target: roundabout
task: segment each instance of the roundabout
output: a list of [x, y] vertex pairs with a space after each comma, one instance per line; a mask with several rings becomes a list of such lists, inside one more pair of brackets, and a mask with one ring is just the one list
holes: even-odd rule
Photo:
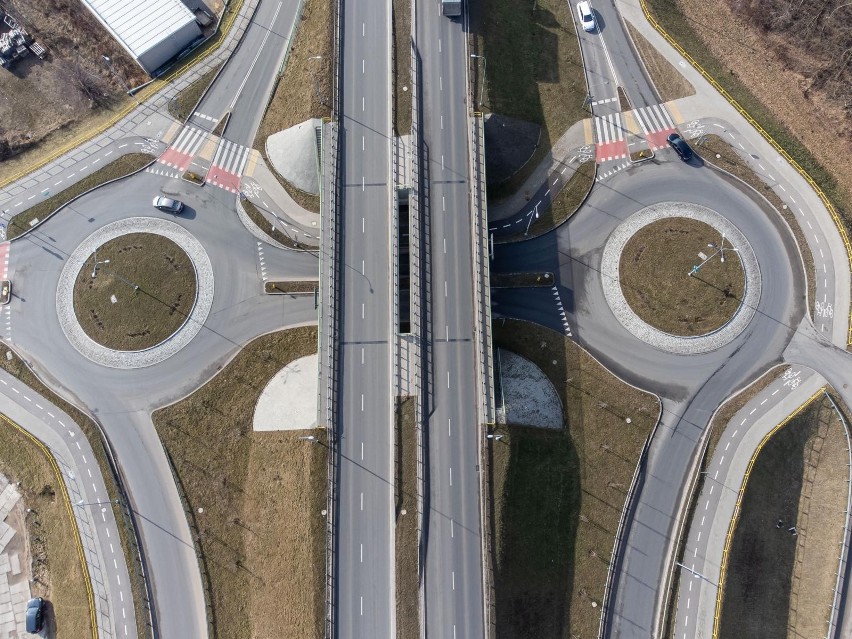
[[[72, 253], [62, 269], [57, 286], [56, 307], [61, 328], [74, 348], [91, 361], [108, 367], [129, 369], [150, 366], [165, 360], [187, 345], [200, 330], [212, 306], [214, 286], [212, 265], [202, 245], [184, 228], [170, 221], [146, 217], [135, 217], [114, 222], [99, 229], [86, 238]], [[92, 313], [92, 305], [75, 308], [75, 302], [92, 301], [98, 276], [111, 291], [121, 291], [110, 284], [123, 284], [126, 291], [121, 297], [132, 301], [116, 309], [116, 316], [124, 322], [138, 313], [148, 311], [149, 315], [134, 318], [135, 326], [147, 326], [153, 312], [164, 320], [159, 331], [135, 336], [148, 339], [139, 341], [143, 346], [135, 350], [123, 350], [112, 346], [128, 344], [127, 334], [122, 340], [110, 339], [101, 344], [93, 339], [81, 325], [78, 313], [88, 313], [87, 326], [93, 332], [106, 325], [97, 312]], [[161, 255], [166, 264], [156, 281], [149, 275], [135, 281], [116, 270], [112, 271], [102, 248], [136, 254], [142, 237], [148, 235], [158, 236], [169, 241]], [[191, 270], [195, 279], [183, 277], [177, 287], [169, 291], [171, 299], [162, 299], [155, 294], [164, 291], [162, 278], [169, 270], [186, 274]], [[110, 292], [109, 302], [100, 301], [103, 312], [120, 303], [118, 292]], [[131, 273], [137, 273], [125, 254], [118, 262]], [[125, 333], [145, 333], [145, 329], [132, 328]], [[100, 248], [103, 259], [92, 258]], [[144, 303], [135, 303], [135, 298], [146, 299]], [[104, 280], [103, 275], [114, 276]]]
[[[744, 234], [726, 218], [713, 210], [693, 203], [664, 202], [641, 209], [618, 226], [611, 234], [604, 248], [601, 266], [603, 292], [607, 303], [618, 321], [632, 334], [644, 342], [659, 349], [678, 354], [695, 354], [708, 352], [725, 346], [740, 334], [754, 316], [761, 293], [761, 276], [757, 258]], [[632, 265], [643, 242], [632, 242], [633, 238], [639, 236], [647, 237], [646, 228], [665, 221], [670, 229], [675, 218], [689, 220], [697, 224], [679, 224], [678, 229], [690, 228], [695, 236], [704, 238], [708, 231], [715, 231], [721, 239], [716, 243], [702, 241], [701, 248], [712, 250], [709, 257], [695, 247], [702, 254], [681, 256], [671, 252], [664, 239], [650, 238], [645, 242], [658, 249], [652, 257], [663, 261], [642, 270], [642, 275], [650, 278], [657, 274], [658, 278], [652, 283], [644, 283], [641, 289], [632, 283], [638, 271]], [[728, 254], [734, 253], [739, 256], [743, 276], [734, 268], [716, 273], [720, 282], [734, 281], [720, 287], [701, 275], [701, 266], [710, 265], [716, 251], [721, 259], [722, 246]], [[697, 322], [695, 314], [689, 315], [697, 308], [710, 309], [720, 302], [728, 308], [714, 316], [714, 323]], [[685, 260], [681, 269], [682, 285], [661, 275], [670, 271], [670, 263]], [[651, 289], [668, 288], [677, 299], [665, 299], [665, 291], [656, 300]], [[621, 270], [626, 261], [631, 276], [626, 282]], [[704, 333], [692, 333], [697, 328], [705, 328]], [[685, 265], [690, 261], [694, 262], [692, 268]]]

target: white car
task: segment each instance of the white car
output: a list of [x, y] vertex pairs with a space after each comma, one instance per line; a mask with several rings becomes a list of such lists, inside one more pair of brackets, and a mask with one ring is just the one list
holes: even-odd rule
[[577, 4], [577, 10], [580, 22], [583, 28], [587, 32], [594, 32], [596, 29], [596, 22], [593, 11], [588, 1], [584, 0]]

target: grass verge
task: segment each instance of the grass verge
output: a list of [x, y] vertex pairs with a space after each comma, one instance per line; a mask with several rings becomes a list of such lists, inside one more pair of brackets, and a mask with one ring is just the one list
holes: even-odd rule
[[319, 212], [319, 196], [301, 191], [277, 174], [266, 154], [266, 142], [268, 137], [312, 118], [326, 118], [331, 116], [333, 57], [333, 28], [334, 2], [330, 0], [306, 0], [302, 16], [285, 69], [276, 86], [255, 138], [253, 146], [261, 154], [280, 183], [300, 206], [312, 212]]
[[186, 502], [202, 569], [207, 583], [214, 636], [223, 638], [265, 636], [270, 632], [282, 637], [321, 638], [324, 632], [325, 606], [325, 518], [320, 514], [327, 502], [327, 448], [324, 432], [315, 431], [319, 441], [315, 445], [298, 439], [302, 431], [254, 432], [251, 419], [259, 397], [269, 380], [288, 363], [317, 351], [316, 327], [302, 327], [266, 335], [251, 342], [212, 380], [185, 399], [153, 413], [153, 420], [173, 467]]
[[[547, 155], [551, 147], [570, 126], [589, 116], [583, 107], [587, 92], [582, 60], [573, 19], [574, 4], [563, 0], [495, 0], [493, 3], [470, 3], [471, 53], [484, 56], [488, 62], [477, 59], [470, 60], [470, 80], [478, 95], [483, 78], [487, 74], [480, 110], [539, 124], [542, 128], [539, 147], [524, 167], [507, 181], [489, 188], [488, 197], [497, 200], [513, 194]], [[500, 80], [488, 82], [488, 78]]]
[[553, 282], [553, 274], [549, 272], [533, 273], [529, 272], [523, 273], [492, 273], [490, 277], [490, 283], [492, 288], [499, 288], [552, 286]]
[[269, 294], [278, 293], [314, 293], [318, 287], [318, 281], [298, 281], [285, 280], [281, 281], [267, 281], [264, 286], [265, 292]]
[[802, 255], [808, 287], [808, 305], [813, 313], [816, 287], [813, 256], [802, 229], [794, 214], [789, 210], [780, 198], [754, 171], [740, 156], [735, 149], [720, 137], [715, 135], [705, 135], [697, 147], [703, 158], [732, 174], [753, 188], [766, 198], [784, 219], [792, 231], [799, 249]]
[[97, 249], [96, 260], [84, 264], [75, 281], [73, 298], [75, 313], [82, 328], [91, 339], [108, 348], [127, 351], [141, 350], [157, 345], [173, 334], [182, 326], [193, 306], [196, 296], [196, 276], [192, 262], [187, 254], [173, 241], [163, 236], [147, 233], [130, 233], [109, 241]]
[[[684, 336], [706, 335], [727, 323], [740, 307], [745, 285], [745, 276], [739, 256], [735, 251], [726, 251], [724, 263], [715, 248], [708, 248], [709, 244], [720, 245], [721, 237], [718, 231], [703, 222], [686, 218], [666, 218], [643, 227], [631, 237], [625, 245], [620, 258], [619, 271], [621, 289], [630, 308], [645, 322], [666, 333]], [[703, 263], [699, 271], [692, 274], [694, 267]], [[707, 255], [703, 259], [698, 253]]]
[[295, 249], [314, 248], [295, 241], [288, 235], [280, 230], [280, 225], [273, 225], [250, 200], [241, 200], [240, 204], [243, 208], [250, 219], [268, 236], [286, 247]]
[[524, 356], [540, 367], [555, 387], [565, 408], [563, 430], [536, 429], [518, 425], [497, 428], [502, 440], [490, 440], [492, 501], [495, 545], [494, 553], [497, 638], [596, 636], [599, 628], [601, 603], [621, 512], [642, 447], [660, 415], [658, 399], [617, 379], [575, 343], [556, 332], [525, 322], [508, 320], [494, 323], [493, 344]]
[[[843, 524], [849, 468], [845, 435], [834, 411], [826, 398], [816, 400], [768, 439], [757, 456], [746, 484], [739, 516], [730, 544], [718, 636], [747, 639], [751, 637], [816, 636], [826, 631], [823, 612], [831, 605]], [[801, 600], [804, 575], [811, 589]]]
[[[80, 428], [89, 442], [103, 478], [110, 502], [115, 503], [119, 496], [116, 479], [106, 453], [100, 430], [93, 420], [87, 415], [49, 389], [13, 351], [6, 351], [12, 353], [12, 358], [0, 357], [0, 367], [15, 377], [66, 413]], [[133, 524], [124, 504], [112, 506], [119, 533], [122, 550], [127, 563], [130, 576], [136, 624], [141, 636], [150, 637], [147, 609], [148, 599], [140, 564], [140, 555], [135, 536], [132, 528]], [[4, 445], [0, 450], [6, 450]]]
[[[827, 169], [771, 110], [753, 92], [747, 78], [742, 79], [724, 63], [712, 54], [709, 46], [696, 31], [697, 24], [687, 18], [677, 0], [645, 0], [655, 18], [666, 31], [777, 141], [811, 176], [838, 208], [839, 213], [848, 233], [852, 228], [850, 213], [852, 209], [852, 194], [836, 176]], [[748, 56], [740, 55], [741, 61]]]
[[[61, 480], [44, 451], [4, 419], [0, 424], [0, 471], [11, 483], [20, 482], [18, 489], [23, 498], [24, 506], [33, 511], [25, 514], [27, 540], [13, 538], [7, 552], [18, 546], [22, 570], [28, 573], [31, 569], [35, 582], [30, 584], [32, 596], [41, 596], [49, 601], [50, 613], [46, 617], [46, 626], [50, 631], [61, 627], [63, 635], [83, 638], [92, 636], [90, 606], [84, 581], [85, 577], [77, 545], [78, 533], [71, 521], [63, 492], [58, 485]], [[32, 566], [25, 566], [27, 555]]]
[[168, 105], [168, 110], [171, 115], [180, 122], [184, 122], [191, 115], [202, 95], [210, 85], [218, 72], [221, 65], [218, 65], [196, 80], [170, 99]]
[[32, 227], [35, 221], [41, 221], [53, 212], [73, 199], [89, 190], [108, 182], [138, 171], [155, 159], [152, 155], [141, 153], [131, 153], [122, 156], [106, 165], [67, 188], [11, 218], [7, 231], [7, 239], [12, 239], [21, 235]]
[[630, 22], [625, 20], [624, 23], [646, 69], [663, 102], [684, 98], [695, 94], [695, 89], [677, 69], [673, 66], [668, 61]]
[[418, 639], [420, 634], [419, 607], [419, 547], [417, 501], [417, 450], [416, 397], [407, 396], [397, 398], [395, 420], [396, 424], [396, 479], [395, 483], [396, 513], [395, 544], [396, 572], [396, 601], [397, 639]]
[[392, 5], [394, 60], [394, 128], [397, 135], [406, 135], [410, 133], [412, 121], [411, 60], [411, 5], [410, 0], [393, 0]]
[[567, 183], [555, 198], [550, 206], [540, 213], [539, 218], [533, 221], [527, 234], [520, 232], [494, 240], [499, 243], [515, 241], [537, 237], [554, 229], [571, 217], [585, 200], [594, 183], [596, 167], [593, 161], [581, 163]]

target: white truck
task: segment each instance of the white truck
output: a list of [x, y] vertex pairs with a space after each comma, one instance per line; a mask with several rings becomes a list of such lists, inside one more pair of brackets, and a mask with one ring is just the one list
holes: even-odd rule
[[461, 16], [462, 10], [462, 0], [440, 0], [441, 6], [441, 15], [449, 17], [456, 17]]

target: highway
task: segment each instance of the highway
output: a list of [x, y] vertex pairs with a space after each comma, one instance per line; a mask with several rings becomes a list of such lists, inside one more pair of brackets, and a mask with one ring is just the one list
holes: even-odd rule
[[342, 252], [339, 354], [341, 374], [338, 405], [338, 481], [335, 550], [335, 634], [340, 638], [395, 636], [395, 559], [393, 467], [393, 406], [390, 341], [396, 333], [391, 323], [390, 255], [391, 193], [390, 39], [391, 5], [388, 0], [377, 2], [344, 2], [342, 30], [342, 101], [341, 124], [342, 182], [341, 211]]
[[478, 443], [480, 423], [474, 337], [474, 305], [471, 216], [468, 145], [467, 65], [469, 61], [465, 44], [464, 22], [439, 16], [439, 2], [421, 2], [417, 4], [416, 46], [421, 61], [423, 172], [420, 188], [429, 235], [429, 335], [425, 336], [431, 350], [428, 385], [426, 454], [429, 468], [424, 528], [425, 546], [425, 626], [428, 637], [468, 638], [485, 637], [482, 578]]

